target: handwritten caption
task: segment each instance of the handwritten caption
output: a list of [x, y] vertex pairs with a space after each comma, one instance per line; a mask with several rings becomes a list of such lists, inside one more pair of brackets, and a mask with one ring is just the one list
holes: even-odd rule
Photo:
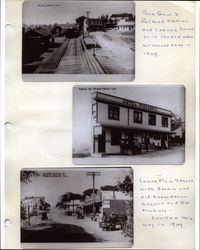
[[143, 54], [145, 56], [158, 57], [160, 52], [165, 49], [172, 48], [178, 48], [182, 49], [191, 47], [194, 40], [194, 33], [195, 29], [192, 25], [189, 19], [185, 18], [181, 13], [172, 11], [151, 11], [147, 9], [144, 9], [142, 15], [140, 22], [140, 24], [143, 40], [142, 46], [144, 50]]
[[139, 178], [140, 204], [140, 209], [145, 218], [147, 222], [141, 224], [145, 228], [156, 228], [161, 227], [177, 228], [181, 229], [185, 227], [188, 221], [193, 221], [192, 215], [186, 212], [190, 210], [191, 203], [189, 194], [192, 186], [194, 182], [192, 179], [183, 179], [179, 178], [169, 179], [161, 177], [155, 178]]

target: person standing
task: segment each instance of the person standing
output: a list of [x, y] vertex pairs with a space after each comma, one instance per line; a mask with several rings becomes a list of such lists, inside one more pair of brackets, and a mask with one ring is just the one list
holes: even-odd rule
[[147, 135], [145, 135], [145, 146], [146, 152], [148, 152], [149, 144], [149, 136]]

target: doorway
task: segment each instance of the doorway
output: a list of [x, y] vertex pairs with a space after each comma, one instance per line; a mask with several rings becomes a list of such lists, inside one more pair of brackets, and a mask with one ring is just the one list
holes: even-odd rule
[[102, 132], [102, 134], [100, 135], [98, 135], [98, 153], [105, 153], [105, 130], [103, 127]]

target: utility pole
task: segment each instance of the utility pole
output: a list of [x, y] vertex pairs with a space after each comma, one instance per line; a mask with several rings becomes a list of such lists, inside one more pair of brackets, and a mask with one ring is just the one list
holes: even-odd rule
[[93, 184], [93, 219], [95, 215], [95, 178], [96, 176], [100, 176], [102, 174], [99, 172], [86, 172], [87, 177], [88, 176], [92, 176]]
[[88, 28], [88, 37], [89, 35], [89, 15], [91, 12], [90, 11], [86, 11], [87, 18]]
[[28, 204], [28, 225], [30, 226], [31, 225], [30, 218], [30, 206]]

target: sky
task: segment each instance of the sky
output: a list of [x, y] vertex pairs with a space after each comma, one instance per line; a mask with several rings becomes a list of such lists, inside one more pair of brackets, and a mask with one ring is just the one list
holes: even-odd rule
[[[45, 201], [51, 204], [51, 206], [55, 206], [57, 203], [60, 196], [67, 192], [71, 192], [81, 194], [87, 189], [92, 188], [92, 176], [87, 176], [86, 173], [88, 171], [96, 171], [101, 173], [101, 175], [96, 177], [96, 183], [95, 188], [100, 189], [101, 186], [110, 185], [117, 185], [117, 179], [124, 180], [125, 176], [131, 174], [131, 168], [126, 167], [126, 168], [92, 168], [73, 168], [67, 170], [66, 169], [62, 169], [36, 170], [40, 173], [40, 177], [32, 177], [31, 182], [27, 183], [29, 184], [21, 182], [21, 199], [24, 199], [26, 197], [36, 197], [40, 196], [45, 197]], [[61, 173], [63, 177], [44, 177], [43, 174], [46, 173]]]
[[[128, 86], [118, 87], [114, 86], [115, 90], [111, 90], [110, 86], [103, 86], [96, 86], [94, 87], [104, 88], [108, 87], [109, 90], [99, 90], [101, 92], [124, 98], [140, 102], [151, 105], [170, 110], [176, 114], [184, 120], [185, 107], [184, 102], [185, 102], [184, 95], [184, 86], [166, 85], [158, 86], [154, 85], [146, 86]], [[91, 136], [92, 131], [91, 126], [91, 93], [96, 91], [90, 88], [92, 86], [80, 86], [74, 88], [73, 99], [73, 148], [79, 151], [85, 147], [90, 146], [91, 142]], [[79, 87], [86, 87], [88, 90], [80, 90]]]
[[45, 1], [47, 0], [36, 1], [30, 0], [32, 1], [25, 1], [23, 4], [23, 23], [28, 25], [33, 24], [51, 24], [58, 23], [62, 24], [69, 23], [75, 23], [76, 19], [77, 18], [83, 15], [87, 16], [86, 15], [86, 11], [90, 11], [89, 17], [98, 17], [102, 15], [102, 14], [107, 15], [123, 13], [127, 12], [128, 13], [134, 13], [134, 5], [133, 1], [72, 1], [74, 2], [66, 1], [59, 1], [51, 0]]

